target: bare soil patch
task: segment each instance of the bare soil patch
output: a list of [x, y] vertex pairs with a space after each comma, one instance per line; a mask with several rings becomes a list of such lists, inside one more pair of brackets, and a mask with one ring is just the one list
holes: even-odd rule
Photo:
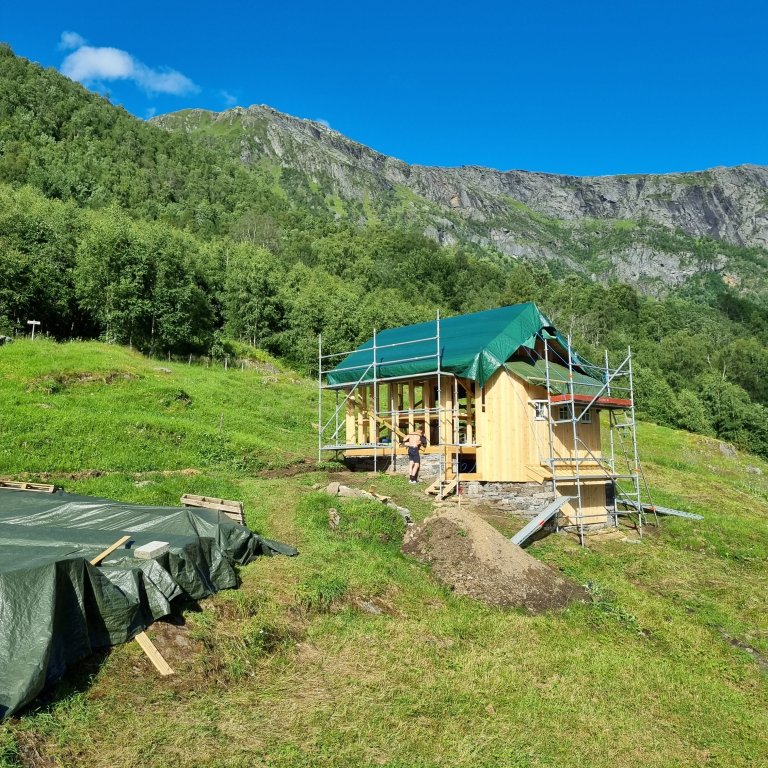
[[444, 511], [407, 530], [402, 551], [430, 565], [435, 576], [457, 593], [497, 606], [522, 608], [532, 614], [561, 609], [575, 601], [589, 602], [589, 596], [585, 589], [564, 577], [548, 566], [535, 559], [478, 516], [466, 510], [458, 508]]
[[302, 459], [301, 460], [288, 466], [267, 469], [256, 472], [254, 476], [263, 479], [275, 479], [291, 477], [317, 471], [317, 466], [311, 459]]

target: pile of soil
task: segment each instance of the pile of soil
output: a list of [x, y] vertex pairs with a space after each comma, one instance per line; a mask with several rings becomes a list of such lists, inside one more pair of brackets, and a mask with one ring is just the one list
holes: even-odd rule
[[589, 595], [581, 586], [563, 577], [551, 568], [532, 557], [475, 514], [460, 508], [444, 511], [407, 530], [402, 548], [404, 552], [429, 565], [437, 578], [456, 592], [496, 606], [522, 608], [533, 614], [562, 608], [575, 601], [589, 601]]

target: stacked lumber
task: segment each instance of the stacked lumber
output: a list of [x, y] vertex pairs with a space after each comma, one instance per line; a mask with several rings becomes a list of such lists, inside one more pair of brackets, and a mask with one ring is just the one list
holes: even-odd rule
[[13, 481], [0, 479], [0, 488], [8, 488], [18, 490], [37, 491], [35, 492], [53, 493], [55, 490], [55, 486], [50, 484], [44, 484], [21, 481]]
[[190, 507], [207, 508], [222, 512], [230, 518], [241, 525], [245, 525], [243, 502], [189, 494], [185, 494], [181, 497], [180, 501], [183, 506]]

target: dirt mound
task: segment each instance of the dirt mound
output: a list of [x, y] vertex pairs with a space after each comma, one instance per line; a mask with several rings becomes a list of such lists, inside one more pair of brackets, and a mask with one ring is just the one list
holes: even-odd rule
[[493, 605], [522, 608], [531, 613], [539, 613], [564, 607], [574, 601], [585, 601], [589, 599], [587, 592], [580, 586], [564, 578], [551, 568], [532, 557], [479, 517], [461, 508], [444, 511], [429, 518], [406, 532], [402, 551], [430, 565], [436, 577], [456, 592]]

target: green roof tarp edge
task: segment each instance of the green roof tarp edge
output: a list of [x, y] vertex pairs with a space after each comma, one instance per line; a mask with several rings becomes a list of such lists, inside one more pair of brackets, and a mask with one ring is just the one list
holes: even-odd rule
[[[564, 349], [568, 349], [567, 341], [533, 302], [529, 302], [475, 313], [445, 318], [439, 321], [439, 371], [478, 382], [482, 386], [520, 347], [533, 348], [537, 337], [544, 333], [557, 340]], [[435, 373], [438, 368], [438, 322], [435, 320], [378, 332], [376, 336], [376, 378], [402, 378]], [[355, 350], [333, 369], [325, 373], [327, 385], [335, 386], [373, 380], [374, 352], [372, 338]], [[572, 357], [575, 365], [590, 366], [572, 350]]]
[[[547, 380], [546, 362], [540, 359], [535, 361], [519, 360], [512, 361], [505, 364], [506, 369], [529, 383], [546, 388]], [[570, 394], [568, 368], [560, 364], [549, 362], [549, 390], [551, 394], [556, 395]], [[576, 371], [573, 371], [573, 388], [574, 394], [595, 396], [600, 392], [604, 382]]]

